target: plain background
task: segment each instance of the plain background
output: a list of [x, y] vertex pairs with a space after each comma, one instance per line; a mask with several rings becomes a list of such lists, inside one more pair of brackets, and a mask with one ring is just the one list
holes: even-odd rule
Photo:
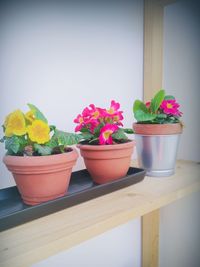
[[[168, 93], [176, 96], [183, 112], [184, 131], [182, 135], [179, 149], [178, 158], [200, 162], [200, 144], [199, 140], [200, 124], [199, 116], [200, 112], [200, 107], [199, 103], [200, 97], [200, 87], [199, 89], [200, 79], [199, 73], [200, 67], [200, 55], [199, 51], [200, 37], [200, 6], [198, 1], [181, 0], [164, 8], [164, 28], [163, 81], [163, 87], [167, 89]], [[200, 244], [200, 210], [199, 206], [200, 200], [200, 193], [196, 193], [188, 197], [178, 201], [161, 210], [160, 227], [160, 267], [196, 267], [200, 266], [200, 256], [199, 252]]]

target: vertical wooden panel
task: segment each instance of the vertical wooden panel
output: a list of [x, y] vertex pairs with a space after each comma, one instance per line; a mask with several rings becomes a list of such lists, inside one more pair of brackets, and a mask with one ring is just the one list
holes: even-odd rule
[[[164, 7], [162, 3], [158, 0], [145, 0], [144, 3], [144, 101], [151, 100], [156, 91], [162, 88], [163, 58], [163, 19]], [[159, 263], [159, 209], [143, 216], [142, 219], [142, 267], [158, 267]]]
[[142, 267], [158, 267], [159, 265], [159, 215], [159, 210], [156, 210], [152, 212], [147, 214], [142, 217]]
[[[163, 72], [163, 25], [164, 7], [177, 1], [175, 0], [144, 0], [144, 97], [144, 101], [151, 100], [156, 91], [162, 88]], [[159, 263], [159, 210], [157, 210], [142, 216], [142, 267], [158, 267]]]
[[151, 99], [155, 92], [162, 88], [162, 83], [163, 61], [162, 63], [163, 55], [163, 10], [164, 8], [160, 1], [156, 0], [145, 0], [144, 5], [144, 100], [147, 101]]

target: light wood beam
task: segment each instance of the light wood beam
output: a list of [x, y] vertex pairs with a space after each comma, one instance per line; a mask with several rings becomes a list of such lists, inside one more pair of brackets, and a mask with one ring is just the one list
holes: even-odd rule
[[144, 5], [144, 101], [151, 100], [156, 91], [162, 88], [163, 64], [163, 11], [163, 5], [157, 0], [145, 0]]
[[153, 211], [143, 216], [142, 217], [142, 267], [158, 267], [159, 265], [159, 224], [160, 214], [159, 209], [154, 211]]

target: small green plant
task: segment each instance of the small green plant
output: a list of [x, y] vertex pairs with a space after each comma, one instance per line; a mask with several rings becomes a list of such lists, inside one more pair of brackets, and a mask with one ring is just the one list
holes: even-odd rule
[[172, 123], [176, 123], [180, 122], [180, 117], [182, 116], [182, 112], [179, 111], [179, 105], [174, 97], [174, 96], [169, 95], [165, 95], [165, 90], [161, 90], [156, 93], [156, 94], [151, 101], [145, 103], [139, 100], [135, 100], [133, 107], [133, 110], [134, 116], [138, 123], [149, 124], [161, 124]]
[[76, 144], [83, 138], [79, 135], [58, 130], [55, 125], [49, 125], [47, 119], [39, 109], [35, 106], [31, 104], [28, 104], [29, 110], [27, 113], [23, 113], [20, 109], [16, 110], [8, 115], [5, 119], [3, 126], [4, 135], [0, 142], [5, 143], [5, 147], [7, 151], [7, 155], [28, 156], [42, 156], [67, 152], [72, 150], [67, 146], [71, 145]]

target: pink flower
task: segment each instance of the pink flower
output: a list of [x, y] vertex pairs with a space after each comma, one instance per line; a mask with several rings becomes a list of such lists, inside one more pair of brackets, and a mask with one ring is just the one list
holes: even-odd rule
[[76, 132], [80, 131], [84, 126], [84, 120], [83, 116], [79, 114], [75, 120], [74, 118], [74, 122], [80, 124], [76, 126], [75, 131]]
[[118, 114], [119, 107], [120, 109], [120, 104], [116, 102], [113, 100], [111, 102], [110, 108], [107, 110], [106, 111], [109, 115], [114, 116], [117, 112]]
[[112, 99], [109, 111], [109, 113], [113, 114], [113, 113], [117, 112], [120, 107], [120, 104], [116, 102], [113, 100]]
[[180, 116], [182, 115], [182, 111], [181, 113], [178, 109], [180, 105], [177, 103], [175, 99], [171, 99], [169, 100], [163, 100], [163, 101], [160, 106], [160, 107], [164, 113], [168, 115]]
[[81, 124], [77, 125], [75, 128], [75, 132], [81, 131], [81, 130], [83, 127], [83, 125]]
[[74, 122], [77, 123], [83, 123], [84, 119], [83, 121], [83, 116], [82, 116], [79, 114], [75, 120], [74, 118]]
[[109, 124], [107, 124], [101, 128], [100, 133], [99, 139], [100, 145], [111, 144], [113, 143], [113, 140], [111, 135], [119, 129], [117, 125]]
[[91, 104], [90, 106], [85, 108], [82, 113], [82, 116], [80, 113], [77, 117], [74, 121], [74, 122], [80, 124], [75, 127], [75, 132], [81, 131], [82, 128], [87, 128], [93, 133], [95, 128], [99, 125], [100, 122], [97, 120], [100, 118], [101, 114], [101, 110], [100, 108], [96, 108], [95, 105]]
[[84, 116], [82, 117], [88, 117], [90, 119], [97, 119], [101, 116], [102, 112], [102, 109], [101, 109], [97, 107], [94, 104], [90, 104], [89, 107], [91, 108], [86, 107], [83, 111], [82, 115]]
[[145, 104], [147, 108], [150, 108], [151, 102], [149, 101], [150, 102], [146, 102]]
[[123, 126], [122, 122], [120, 121], [124, 119], [124, 118], [122, 114], [124, 112], [120, 111], [113, 117], [114, 122], [117, 122], [117, 124]]
[[87, 107], [83, 109], [82, 116], [85, 117], [85, 118], [90, 116], [90, 109]]
[[110, 108], [106, 110], [102, 110], [102, 115], [104, 119], [105, 122], [108, 123], [116, 123], [118, 125], [124, 125], [120, 121], [124, 119], [122, 114], [123, 112], [124, 111], [119, 111], [120, 105], [120, 104], [116, 102], [113, 100], [112, 99], [110, 106]]
[[93, 104], [91, 104], [87, 107], [83, 109], [82, 114], [77, 115], [79, 116], [73, 121], [78, 124], [75, 129], [75, 132], [86, 130], [86, 132], [88, 132], [92, 134], [92, 140], [96, 140], [99, 139], [99, 144], [111, 144], [113, 143], [112, 134], [119, 129], [119, 126], [123, 126], [122, 122], [123, 118], [123, 114], [122, 116], [123, 111], [120, 111], [120, 104], [112, 100], [109, 109], [101, 108], [97, 107]]
[[95, 128], [100, 124], [98, 120], [94, 119], [92, 119], [87, 122], [87, 128], [91, 131], [89, 132], [94, 133]]

